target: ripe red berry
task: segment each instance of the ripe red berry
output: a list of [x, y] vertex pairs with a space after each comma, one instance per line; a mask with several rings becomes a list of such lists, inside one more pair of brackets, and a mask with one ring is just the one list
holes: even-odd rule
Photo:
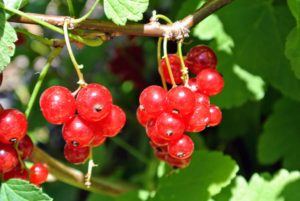
[[90, 152], [90, 148], [88, 147], [74, 147], [74, 146], [70, 144], [66, 144], [64, 147], [64, 155], [66, 159], [67, 160], [72, 163], [75, 164], [80, 164], [85, 163], [89, 156]]
[[[173, 75], [175, 83], [178, 84], [182, 83], [182, 82], [181, 75], [182, 77], [181, 68], [181, 63], [179, 57], [175, 54], [169, 54], [168, 57], [170, 65]], [[161, 61], [162, 72], [165, 79], [167, 83], [168, 83], [172, 84], [169, 72], [167, 67], [166, 58], [163, 58]]]
[[6, 109], [0, 112], [0, 142], [7, 144], [9, 144], [16, 141], [20, 141], [26, 134], [28, 125], [26, 119], [25, 115], [21, 112], [15, 109]]
[[170, 143], [168, 146], [168, 152], [172, 157], [180, 159], [184, 159], [188, 158], [192, 155], [194, 148], [194, 144], [192, 140], [189, 136], [185, 135], [182, 135], [182, 136], [179, 140], [170, 142]]
[[123, 110], [119, 107], [113, 104], [110, 112], [105, 118], [100, 121], [95, 123], [99, 128], [104, 136], [109, 137], [113, 137], [117, 135], [124, 126], [126, 121], [126, 116]]
[[33, 150], [33, 143], [29, 136], [28, 135], [24, 135], [26, 136], [19, 142], [18, 147], [19, 151], [21, 151], [21, 158], [24, 160], [28, 159], [30, 156]]
[[171, 141], [179, 139], [182, 136], [185, 129], [185, 125], [181, 118], [178, 115], [170, 113], [163, 113], [157, 118], [155, 128], [156, 126], [156, 131], [159, 137], [168, 141]]
[[164, 139], [159, 136], [156, 130], [156, 120], [154, 119], [150, 119], [147, 123], [146, 127], [146, 131], [147, 135], [150, 139], [153, 145], [154, 144], [156, 146], [161, 146], [159, 147], [166, 146], [168, 143], [168, 141]]
[[13, 168], [17, 166], [18, 162], [18, 158], [16, 150], [15, 150], [11, 145], [5, 144], [0, 143], [0, 173], [3, 173], [11, 171]]
[[48, 168], [44, 165], [40, 163], [37, 163], [33, 165], [30, 169], [30, 182], [33, 184], [39, 185], [43, 183], [47, 180], [48, 174]]
[[186, 131], [191, 132], [199, 132], [203, 131], [206, 127], [210, 119], [210, 117], [209, 106], [205, 105], [200, 105], [200, 104], [196, 106], [194, 112], [189, 117], [187, 121], [187, 126]]
[[89, 146], [92, 140], [93, 140], [94, 134], [93, 126], [92, 122], [89, 122], [85, 120], [78, 116], [75, 116], [72, 120], [64, 124], [62, 131], [63, 137], [67, 143], [68, 144], [72, 144], [73, 146], [80, 147]]
[[76, 99], [76, 103], [77, 109], [79, 116], [88, 121], [99, 121], [107, 116], [111, 110], [112, 104], [112, 96], [108, 89], [105, 87], [101, 85], [97, 84], [90, 84], [80, 90], [78, 94]]
[[168, 111], [170, 112], [177, 113], [181, 115], [187, 115], [191, 113], [194, 109], [195, 105], [195, 97], [193, 92], [188, 88], [184, 86], [178, 86], [174, 88], [173, 88], [167, 93], [165, 105]]
[[23, 170], [20, 165], [17, 165], [15, 168], [10, 171], [3, 174], [3, 179], [6, 181], [13, 178], [17, 179], [28, 180], [29, 176], [28, 171], [24, 168]]
[[185, 159], [181, 159], [175, 158], [169, 155], [168, 154], [165, 158], [165, 160], [168, 164], [174, 168], [178, 168], [181, 169], [185, 168], [189, 165], [191, 161], [191, 157], [189, 157]]
[[209, 109], [210, 116], [210, 120], [208, 124], [208, 126], [215, 126], [219, 125], [222, 119], [222, 113], [219, 107], [214, 105], [211, 105]]
[[146, 110], [142, 110], [140, 106], [139, 106], [136, 111], [136, 116], [138, 121], [141, 125], [145, 127], [147, 123], [150, 118], [145, 111]]
[[208, 96], [198, 92], [196, 92], [194, 93], [196, 102], [196, 106], [199, 105], [206, 105], [208, 108], [210, 105], [210, 100]]
[[76, 110], [75, 99], [72, 94], [67, 88], [59, 86], [52, 86], [44, 91], [41, 96], [39, 104], [44, 117], [49, 122], [53, 124], [62, 124], [68, 121], [74, 117], [75, 115]]
[[194, 92], [197, 92], [198, 91], [198, 87], [197, 83], [196, 78], [189, 78], [188, 83], [189, 89]]
[[156, 149], [154, 151], [154, 155], [160, 160], [161, 160], [165, 161], [167, 156], [168, 156], [168, 152], [162, 151], [160, 151]]
[[200, 92], [204, 94], [209, 96], [213, 96], [219, 94], [222, 90], [224, 86], [224, 81], [222, 77], [216, 70], [212, 69], [203, 69], [197, 76], [197, 83], [199, 91]]
[[15, 41], [15, 45], [18, 46], [19, 46], [23, 45], [26, 41], [26, 39], [23, 33], [17, 32], [17, 40]]
[[217, 62], [217, 58], [213, 50], [210, 48], [204, 45], [198, 45], [190, 49], [185, 60], [185, 63], [191, 72], [197, 75], [202, 70], [206, 68], [215, 69], [216, 69]]
[[144, 110], [148, 116], [155, 117], [162, 113], [164, 110], [164, 104], [167, 91], [161, 87], [159, 86], [153, 85], [144, 89], [140, 95], [139, 100], [141, 107], [140, 109]]
[[92, 148], [93, 147], [97, 147], [101, 145], [106, 141], [106, 137], [100, 132], [102, 131], [97, 131], [99, 132], [95, 132], [94, 137], [91, 143]]

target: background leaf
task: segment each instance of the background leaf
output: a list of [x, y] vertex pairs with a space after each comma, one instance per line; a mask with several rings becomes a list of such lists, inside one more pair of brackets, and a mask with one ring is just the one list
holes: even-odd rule
[[119, 25], [125, 25], [127, 21], [127, 20], [138, 21], [142, 19], [143, 18], [143, 14], [146, 10], [148, 8], [149, 0], [104, 0], [103, 3], [104, 9], [106, 16], [110, 19], [115, 23]]
[[53, 200], [49, 196], [42, 192], [41, 188], [37, 188], [35, 185], [31, 184], [27, 181], [15, 179], [10, 179], [10, 180], [4, 183], [3, 182], [1, 186], [0, 199], [2, 201], [10, 201], [14, 200], [19, 201], [49, 201]]
[[[10, 7], [12, 8], [19, 9], [26, 5], [29, 1], [30, 0], [3, 0], [4, 3], [6, 7]], [[12, 14], [13, 13], [6, 13], [6, 18], [9, 18]]]

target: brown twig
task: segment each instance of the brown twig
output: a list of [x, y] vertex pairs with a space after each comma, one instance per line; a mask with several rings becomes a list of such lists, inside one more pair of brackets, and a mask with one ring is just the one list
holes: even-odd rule
[[[189, 15], [182, 19], [172, 24], [166, 25], [151, 22], [146, 24], [130, 23], [125, 26], [119, 26], [111, 22], [98, 20], [88, 19], [77, 25], [75, 29], [89, 30], [93, 30], [101, 32], [106, 33], [112, 36], [129, 35], [141, 36], [162, 37], [168, 34], [175, 38], [178, 32], [178, 27], [189, 29], [201, 21], [214, 12], [226, 5], [232, 2], [234, 0], [210, 0], [193, 14]], [[26, 13], [46, 22], [59, 27], [62, 27], [64, 22], [67, 17], [71, 21], [75, 19], [66, 16], [56, 16], [40, 14], [30, 13]], [[12, 22], [33, 24], [37, 24], [30, 19], [23, 17], [19, 16], [15, 16], [10, 19], [11, 23]]]

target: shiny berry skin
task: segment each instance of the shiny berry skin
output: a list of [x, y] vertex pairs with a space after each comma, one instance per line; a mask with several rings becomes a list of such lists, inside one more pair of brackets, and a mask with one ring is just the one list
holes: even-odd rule
[[72, 120], [64, 124], [62, 131], [63, 137], [67, 144], [72, 144], [73, 146], [80, 147], [88, 146], [92, 142], [94, 135], [93, 125], [92, 123], [85, 120], [78, 116], [75, 116]]
[[224, 86], [224, 82], [223, 78], [216, 70], [210, 69], [203, 69], [197, 76], [197, 83], [199, 92], [209, 96], [213, 96], [219, 94], [222, 90]]
[[[181, 63], [179, 57], [175, 54], [169, 54], [168, 57], [170, 65], [173, 75], [175, 83], [178, 84], [182, 83], [182, 82], [181, 75], [182, 77], [181, 68]], [[166, 58], [162, 58], [160, 66], [161, 65], [163, 75], [167, 83], [172, 84], [169, 72], [167, 66]]]
[[185, 129], [185, 125], [181, 118], [178, 115], [170, 113], [163, 113], [157, 118], [155, 128], [156, 126], [156, 131], [159, 137], [165, 140], [170, 141], [176, 140], [180, 138], [182, 136]]
[[185, 159], [181, 159], [175, 158], [169, 155], [168, 154], [165, 158], [166, 163], [167, 163], [171, 166], [176, 169], [182, 169], [187, 167], [187, 165], [188, 167], [191, 161], [191, 157], [189, 157]]
[[154, 155], [160, 160], [163, 160], [164, 161], [168, 155], [168, 152], [160, 151], [159, 152], [156, 148], [154, 151]]
[[99, 121], [107, 116], [111, 110], [112, 104], [112, 96], [108, 89], [105, 87], [99, 84], [90, 84], [80, 90], [77, 96], [76, 101], [76, 105], [79, 116], [88, 121]]
[[156, 117], [164, 111], [164, 105], [167, 92], [166, 90], [161, 87], [156, 85], [152, 85], [144, 89], [140, 95], [139, 100], [140, 106], [141, 104], [140, 109], [144, 110], [148, 116], [155, 117]]
[[217, 58], [213, 50], [210, 48], [204, 45], [198, 45], [190, 49], [185, 60], [185, 63], [191, 72], [197, 75], [199, 73], [204, 69], [208, 68], [211, 69], [216, 69], [217, 62]]
[[60, 86], [52, 86], [44, 91], [41, 96], [39, 102], [42, 113], [45, 118], [49, 123], [56, 124], [62, 124], [68, 121], [74, 117], [75, 115], [76, 110], [75, 99], [72, 94], [67, 88]]
[[24, 160], [28, 159], [32, 153], [33, 149], [33, 143], [29, 136], [28, 135], [24, 135], [26, 136], [19, 142], [18, 147], [18, 148], [21, 153], [21, 158]]
[[194, 149], [194, 144], [191, 138], [188, 136], [184, 134], [179, 140], [170, 142], [170, 143], [168, 146], [168, 151], [169, 155], [173, 157], [174, 158], [181, 159], [185, 159], [189, 158], [192, 154]]
[[208, 126], [212, 126], [211, 127], [219, 125], [222, 119], [222, 113], [219, 107], [214, 105], [210, 105], [209, 111], [210, 113], [210, 120], [208, 124]]
[[148, 137], [150, 138], [151, 142], [153, 145], [161, 147], [162, 146], [166, 146], [168, 143], [168, 141], [164, 139], [159, 136], [156, 130], [156, 119], [150, 119], [147, 123], [146, 128], [146, 132]]
[[40, 163], [35, 163], [30, 169], [30, 183], [34, 184], [39, 185], [43, 183], [47, 180], [48, 174], [48, 169], [44, 164]]
[[21, 112], [15, 109], [6, 109], [0, 112], [0, 142], [7, 144], [9, 144], [16, 141], [20, 141], [26, 134], [27, 130], [28, 127], [27, 122], [25, 115]]
[[90, 148], [88, 147], [74, 147], [74, 146], [70, 144], [66, 144], [64, 147], [64, 155], [67, 161], [74, 164], [80, 164], [85, 163], [89, 156], [90, 152]]
[[195, 92], [194, 94], [195, 96], [196, 106], [199, 105], [205, 105], [209, 107], [210, 105], [210, 100], [208, 96], [198, 92]]
[[140, 106], [139, 106], [136, 111], [136, 115], [137, 119], [140, 124], [141, 125], [145, 127], [147, 123], [150, 118], [145, 111], [146, 110], [142, 110]]
[[0, 174], [3, 173], [11, 171], [11, 170], [17, 166], [18, 162], [18, 158], [16, 150], [10, 145], [6, 144], [4, 144], [0, 143]]
[[198, 87], [197, 83], [196, 78], [189, 78], [188, 83], [189, 89], [194, 92], [197, 92], [198, 91]]
[[28, 171], [26, 169], [22, 169], [20, 165], [17, 165], [15, 168], [10, 171], [3, 174], [3, 178], [5, 182], [6, 181], [13, 178], [17, 179], [28, 180], [29, 176]]
[[195, 96], [193, 92], [188, 88], [184, 86], [178, 86], [174, 88], [173, 88], [167, 93], [165, 105], [167, 109], [167, 111], [174, 113], [176, 113], [182, 115], [187, 115], [191, 113], [194, 109], [195, 105]]
[[102, 133], [105, 137], [113, 137], [117, 135], [124, 126], [126, 122], [126, 116], [124, 112], [121, 108], [116, 105], [112, 105], [111, 111], [110, 112], [105, 118], [98, 122], [96, 122], [96, 125], [99, 125], [99, 127]]
[[93, 147], [97, 147], [101, 145], [106, 141], [106, 137], [100, 132], [102, 131], [98, 132], [100, 131], [96, 132], [95, 131], [94, 137], [91, 143], [92, 148]]
[[191, 132], [199, 132], [203, 131], [206, 127], [210, 119], [210, 117], [209, 106], [205, 105], [197, 105], [195, 108], [195, 109], [191, 116], [190, 114], [188, 121], [187, 122], [187, 126], [186, 131]]

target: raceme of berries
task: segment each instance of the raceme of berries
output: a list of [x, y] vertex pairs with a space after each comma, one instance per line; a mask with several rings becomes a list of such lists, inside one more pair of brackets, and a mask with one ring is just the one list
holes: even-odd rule
[[19, 141], [26, 135], [28, 124], [27, 126], [27, 121], [25, 115], [21, 112], [15, 109], [5, 109], [1, 111], [0, 112], [0, 142], [7, 144], [10, 144], [14, 142]]
[[[174, 80], [176, 84], [178, 84], [182, 83], [181, 75], [182, 77], [181, 67], [180, 58], [175, 54], [169, 54], [168, 57], [172, 73], [173, 73]], [[160, 64], [162, 69], [162, 73], [167, 83], [172, 84], [171, 80], [171, 76], [170, 75], [167, 67], [166, 58], [162, 58]]]
[[217, 62], [217, 58], [213, 50], [207, 46], [203, 45], [198, 45], [192, 48], [191, 48], [187, 54], [185, 61], [185, 65], [188, 67], [191, 72], [197, 75], [199, 72], [206, 68], [212, 69], [216, 69]]
[[[190, 50], [185, 60], [185, 64], [197, 76], [189, 78], [186, 83], [178, 86], [174, 86], [168, 91], [160, 86], [154, 85], [145, 88], [141, 93], [139, 99], [139, 106], [136, 112], [137, 119], [140, 124], [145, 127], [147, 135], [154, 150], [155, 156], [161, 160], [176, 168], [186, 168], [190, 163], [192, 154], [194, 150], [194, 144], [192, 140], [185, 132], [201, 132], [208, 127], [216, 126], [220, 124], [222, 117], [222, 112], [218, 107], [210, 103], [210, 97], [219, 94], [222, 90], [224, 86], [224, 82], [223, 78], [216, 69], [217, 59], [213, 51], [207, 46], [200, 45], [195, 47]], [[170, 63], [174, 75], [174, 79], [181, 78], [181, 69], [179, 57], [175, 55], [169, 55]], [[164, 57], [161, 62], [164, 78], [170, 84], [166, 65]], [[183, 81], [176, 81], [177, 84]]]
[[74, 95], [66, 88], [59, 86], [53, 86], [45, 90], [40, 97], [40, 107], [45, 118], [49, 123], [56, 124], [63, 124], [62, 131], [62, 135], [66, 143], [64, 153], [65, 158], [70, 162], [76, 164], [84, 163], [89, 157], [91, 152], [90, 148], [99, 146], [103, 144], [107, 137], [113, 137], [117, 135], [125, 125], [126, 119], [125, 113], [120, 107], [113, 105], [112, 96], [108, 89], [100, 84], [93, 83], [85, 86], [75, 93]]

